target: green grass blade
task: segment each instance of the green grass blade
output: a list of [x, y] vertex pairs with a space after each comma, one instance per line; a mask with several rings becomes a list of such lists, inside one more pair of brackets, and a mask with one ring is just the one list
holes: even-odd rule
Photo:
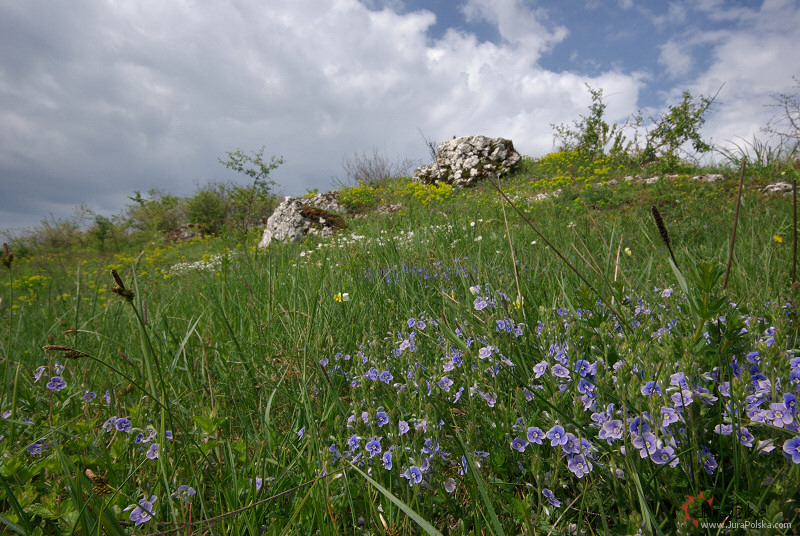
[[23, 535], [30, 534], [23, 529], [23, 528], [18, 525], [14, 523], [4, 516], [0, 515], [0, 522], [7, 526], [9, 529], [19, 534]]
[[494, 534], [504, 536], [506, 535], [501, 525], [488, 494], [488, 490], [475, 464], [472, 456], [469, 452], [459, 433], [454, 426], [454, 430], [459, 443], [461, 447], [470, 469], [469, 474], [475, 482], [479, 490], [480, 496], [489, 517], [491, 524], [490, 528]]
[[6, 524], [11, 528], [12, 525], [21, 531], [17, 533], [28, 535], [32, 533], [32, 528], [26, 514], [17, 500], [15, 495], [6, 481], [4, 477], [0, 476], [0, 482], [6, 490], [7, 499], [10, 501], [13, 508], [19, 517], [22, 524], [22, 527], [13, 523], [5, 518], [2, 518], [2, 522]]
[[392, 493], [351, 463], [351, 467], [367, 480], [370, 484], [411, 518], [430, 536], [443, 536], [436, 528], [418, 514], [410, 507]]

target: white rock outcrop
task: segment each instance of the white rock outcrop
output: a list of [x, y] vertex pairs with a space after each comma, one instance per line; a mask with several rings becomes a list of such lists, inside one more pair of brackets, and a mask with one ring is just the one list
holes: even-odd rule
[[443, 182], [458, 187], [470, 186], [490, 176], [500, 175], [509, 171], [518, 165], [521, 160], [521, 156], [514, 148], [512, 141], [504, 138], [491, 138], [484, 136], [467, 136], [446, 141], [440, 145], [437, 151], [436, 162], [429, 165], [418, 168], [414, 177], [417, 181], [428, 184]]
[[258, 246], [261, 249], [268, 247], [273, 241], [300, 241], [306, 234], [318, 234], [325, 237], [329, 237], [339, 230], [346, 228], [344, 219], [331, 211], [345, 213], [345, 208], [339, 203], [338, 192], [328, 192], [308, 197], [302, 197], [296, 198], [286, 197], [269, 218]]

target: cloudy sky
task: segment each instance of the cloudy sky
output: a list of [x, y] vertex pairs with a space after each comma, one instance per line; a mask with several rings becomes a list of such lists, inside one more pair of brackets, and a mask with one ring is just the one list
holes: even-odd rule
[[766, 107], [772, 94], [797, 92], [792, 76], [800, 74], [800, 2], [791, 0], [282, 0], [0, 0], [0, 230], [35, 225], [44, 217], [68, 217], [80, 203], [103, 215], [119, 213], [135, 190], [159, 189], [185, 196], [207, 181], [236, 179], [217, 160], [236, 148], [284, 157], [285, 163], [271, 175], [285, 195], [303, 194], [309, 188], [331, 189], [333, 178], [345, 179], [342, 160], [355, 152], [378, 150], [391, 159], [427, 159], [423, 136], [440, 142], [455, 136], [480, 134], [510, 138], [521, 153], [541, 157], [553, 148], [551, 124], [569, 122], [585, 111], [590, 101], [585, 84], [604, 90], [609, 120], [620, 121], [639, 109], [659, 110], [678, 101], [683, 90], [710, 95], [720, 91], [703, 133], [715, 143], [753, 137], [776, 111]]

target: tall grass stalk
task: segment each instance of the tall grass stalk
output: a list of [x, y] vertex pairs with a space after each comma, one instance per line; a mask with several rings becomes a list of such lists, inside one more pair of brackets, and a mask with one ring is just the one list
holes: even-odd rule
[[741, 198], [743, 187], [745, 167], [747, 162], [746, 158], [742, 158], [737, 197], [735, 208], [733, 223], [729, 248], [729, 252], [725, 275], [723, 285], [723, 291], [727, 290], [729, 276], [734, 253], [734, 248], [736, 236], [739, 215], [739, 211], [741, 203]]

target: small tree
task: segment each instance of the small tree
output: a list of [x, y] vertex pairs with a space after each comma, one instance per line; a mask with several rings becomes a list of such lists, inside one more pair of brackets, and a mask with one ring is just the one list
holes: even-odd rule
[[[649, 123], [653, 126], [647, 128], [641, 112], [635, 116], [635, 125], [645, 129], [643, 148], [638, 149], [637, 160], [640, 167], [646, 167], [656, 164], [658, 168], [664, 171], [670, 171], [678, 168], [684, 158], [694, 158], [696, 154], [702, 154], [712, 150], [712, 146], [703, 140], [699, 131], [705, 122], [705, 117], [715, 98], [701, 95], [695, 99], [689, 91], [684, 91], [680, 104], [670, 106], [666, 112], [662, 112], [659, 117], [650, 117]], [[686, 144], [690, 144], [695, 153], [693, 154], [684, 149]]]
[[[779, 114], [772, 117], [766, 126], [761, 129], [767, 134], [776, 135], [781, 139], [781, 147], [785, 147], [789, 152], [789, 154], [794, 154], [800, 147], [800, 93], [796, 92], [790, 95], [781, 93], [772, 95], [773, 104], [768, 105], [780, 109]], [[800, 78], [793, 76], [795, 89], [800, 89]]]
[[100, 251], [105, 251], [105, 242], [111, 236], [113, 225], [109, 218], [99, 214], [96, 214], [94, 218], [94, 223], [87, 231], [97, 240]]
[[585, 116], [581, 115], [579, 120], [575, 120], [571, 126], [567, 124], [551, 125], [555, 130], [554, 137], [559, 150], [566, 151], [577, 150], [580, 155], [590, 160], [595, 160], [608, 154], [615, 160], [622, 156], [626, 152], [625, 139], [621, 128], [618, 124], [609, 125], [604, 118], [607, 105], [603, 102], [603, 90], [591, 88], [588, 84], [586, 86], [591, 96], [592, 102], [589, 109], [589, 115]]
[[277, 184], [268, 178], [271, 172], [283, 163], [283, 159], [272, 156], [268, 163], [263, 158], [264, 146], [252, 154], [247, 154], [238, 149], [232, 152], [226, 152], [228, 160], [219, 159], [219, 162], [227, 168], [246, 175], [252, 179], [252, 183], [248, 186], [231, 186], [229, 192], [230, 209], [229, 216], [232, 227], [242, 235], [246, 235], [249, 229], [260, 221], [265, 215], [258, 209], [267, 206], [271, 206], [272, 195], [270, 190]]

